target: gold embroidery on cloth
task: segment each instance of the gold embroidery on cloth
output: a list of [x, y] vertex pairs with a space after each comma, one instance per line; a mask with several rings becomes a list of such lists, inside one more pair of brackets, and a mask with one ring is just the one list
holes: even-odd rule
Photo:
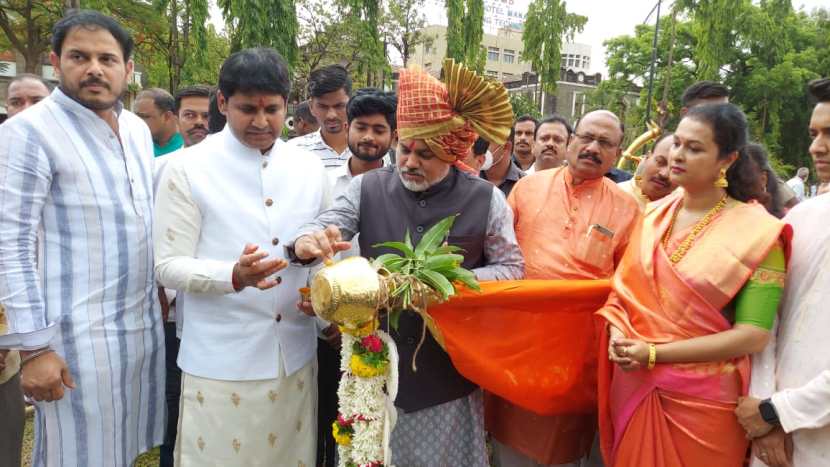
[[197, 445], [200, 451], [203, 451], [205, 446], [205, 442], [201, 436], [197, 438]]
[[238, 407], [240, 403], [240, 396], [236, 393], [235, 392], [231, 394], [231, 400], [235, 407]]
[[204, 397], [201, 392], [202, 391], [197, 391], [197, 393], [196, 398], [200, 405], [204, 405]]
[[299, 433], [302, 429], [302, 420], [298, 420], [296, 426], [297, 433], [298, 431]]
[[268, 397], [272, 403], [276, 401], [278, 395], [276, 391], [272, 390], [271, 389], [268, 393]]
[[241, 444], [239, 440], [235, 438], [234, 438], [232, 442], [232, 446], [236, 453], [239, 453], [241, 446]]
[[277, 436], [273, 433], [269, 433], [268, 440], [269, 444], [272, 448], [275, 447], [276, 439], [277, 441]]
[[753, 273], [750, 279], [750, 281], [760, 285], [775, 285], [783, 288], [785, 284], [786, 273], [762, 267], [758, 267]]
[[298, 378], [297, 384], [298, 390], [302, 391], [304, 387], [304, 381], [301, 377], [299, 380]]

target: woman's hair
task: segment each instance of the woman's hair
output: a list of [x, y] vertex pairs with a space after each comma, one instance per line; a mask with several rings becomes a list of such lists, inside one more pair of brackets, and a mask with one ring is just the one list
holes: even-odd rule
[[757, 182], [757, 175], [758, 171], [753, 162], [748, 156], [742, 155], [741, 150], [747, 143], [748, 137], [747, 122], [745, 114], [734, 104], [726, 103], [724, 104], [710, 104], [693, 107], [684, 118], [689, 118], [710, 126], [713, 132], [715, 142], [719, 150], [719, 159], [727, 158], [731, 154], [737, 152], [738, 156], [735, 161], [727, 171], [726, 176], [728, 182], [727, 193], [733, 198], [744, 202], [754, 199], [761, 199], [765, 195], [759, 189]]
[[764, 197], [757, 199], [766, 208], [769, 213], [778, 218], [782, 218], [786, 212], [782, 212], [781, 194], [779, 188], [779, 179], [769, 163], [768, 155], [765, 149], [762, 145], [755, 143], [749, 143], [741, 149], [742, 156], [754, 162], [758, 170], [758, 178], [765, 172], [767, 176], [766, 187], [766, 192]]

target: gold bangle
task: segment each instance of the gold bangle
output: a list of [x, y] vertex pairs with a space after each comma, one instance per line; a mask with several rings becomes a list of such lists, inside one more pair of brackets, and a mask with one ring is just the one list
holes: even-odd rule
[[656, 363], [657, 352], [655, 344], [649, 344], [649, 350], [648, 363], [647, 367], [650, 371], [651, 370], [655, 367]]

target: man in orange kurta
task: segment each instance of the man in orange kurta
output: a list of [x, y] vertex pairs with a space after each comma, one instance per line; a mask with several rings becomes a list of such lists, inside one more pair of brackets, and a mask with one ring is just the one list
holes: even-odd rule
[[[620, 155], [623, 136], [622, 125], [613, 112], [595, 111], [584, 116], [571, 137], [567, 149], [568, 166], [538, 172], [522, 179], [516, 184], [507, 201], [513, 209], [516, 235], [525, 259], [526, 279], [610, 279], [628, 243], [630, 234], [641, 215], [636, 201], [604, 176]], [[519, 467], [576, 463], [589, 453], [596, 430], [596, 413], [543, 416], [522, 408], [489, 393], [485, 401], [486, 426], [496, 441], [496, 454], [500, 467]], [[585, 389], [596, 392], [595, 386]]]

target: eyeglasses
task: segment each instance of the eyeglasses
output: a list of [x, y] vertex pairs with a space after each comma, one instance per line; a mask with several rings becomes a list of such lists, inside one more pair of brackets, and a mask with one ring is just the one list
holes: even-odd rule
[[586, 133], [582, 134], [574, 133], [574, 135], [581, 144], [588, 145], [595, 141], [597, 142], [601, 149], [605, 151], [609, 151], [615, 149], [619, 147], [619, 143], [613, 143], [605, 138], [599, 137]]

